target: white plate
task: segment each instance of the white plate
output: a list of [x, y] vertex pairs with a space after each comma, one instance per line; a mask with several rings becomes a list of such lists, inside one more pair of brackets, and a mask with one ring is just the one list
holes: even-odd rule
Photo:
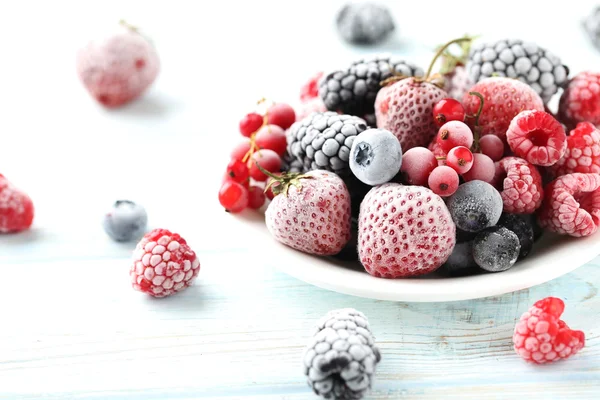
[[250, 241], [255, 249], [264, 249], [260, 262], [273, 259], [272, 264], [293, 277], [322, 288], [350, 295], [381, 300], [419, 302], [453, 301], [480, 298], [504, 294], [538, 285], [568, 273], [594, 259], [600, 252], [600, 233], [584, 238], [573, 238], [545, 233], [526, 259], [518, 262], [514, 267], [505, 272], [483, 274], [475, 276], [451, 278], [438, 276], [431, 274], [426, 277], [403, 279], [386, 279], [373, 277], [367, 273], [359, 263], [344, 263], [328, 258], [308, 255], [281, 244], [273, 239], [265, 226], [263, 214], [245, 212], [243, 215], [235, 216], [224, 213], [234, 227], [231, 231], [243, 233], [245, 241]]

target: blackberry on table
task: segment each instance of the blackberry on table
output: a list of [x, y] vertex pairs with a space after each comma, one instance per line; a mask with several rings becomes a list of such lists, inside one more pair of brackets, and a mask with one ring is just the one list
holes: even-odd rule
[[304, 372], [307, 377], [308, 383], [315, 393], [327, 399], [346, 400], [356, 400], [362, 398], [371, 386], [377, 363], [382, 359], [378, 348], [375, 344], [367, 319], [364, 314], [356, 310], [348, 308], [331, 311], [320, 320], [304, 352]]
[[593, 44], [600, 50], [600, 6], [597, 6], [589, 15], [584, 21], [583, 25], [586, 32]]
[[390, 12], [386, 7], [370, 2], [361, 2], [359, 3], [352, 3], [344, 5], [337, 15], [336, 21], [336, 25], [338, 32], [344, 40], [350, 43], [361, 44], [373, 44], [382, 41], [395, 30], [395, 25]]
[[520, 244], [518, 236], [513, 232], [504, 227], [494, 226], [483, 231], [478, 234], [473, 243], [473, 256], [476, 263], [483, 269], [490, 272], [500, 272], [510, 269], [517, 261], [520, 251]]
[[328, 110], [363, 117], [374, 113], [374, 105], [377, 94], [381, 87], [380, 82], [397, 73], [409, 77], [425, 75], [423, 69], [413, 64], [398, 58], [385, 55], [381, 55], [358, 60], [352, 63], [348, 69], [331, 72], [321, 80], [319, 87], [319, 94]]
[[519, 255], [519, 260], [525, 258], [530, 252], [533, 246], [534, 240], [534, 231], [531, 223], [530, 218], [508, 213], [503, 213], [497, 225], [498, 226], [504, 227], [516, 234], [519, 239], [521, 247]]
[[467, 71], [472, 82], [476, 83], [488, 77], [495, 76], [514, 78], [528, 84], [537, 92], [546, 104], [556, 92], [568, 83], [568, 67], [562, 64], [560, 58], [534, 43], [516, 39], [506, 39], [491, 43], [477, 43], [472, 46], [467, 64]]

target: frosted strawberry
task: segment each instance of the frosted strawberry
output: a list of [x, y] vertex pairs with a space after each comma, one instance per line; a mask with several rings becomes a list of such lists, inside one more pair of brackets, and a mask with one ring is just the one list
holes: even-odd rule
[[292, 248], [306, 253], [318, 255], [334, 255], [340, 252], [351, 238], [351, 220], [350, 195], [346, 186], [339, 176], [334, 173], [322, 170], [314, 170], [304, 174], [291, 173], [278, 176], [266, 172], [271, 178], [271, 184], [280, 183], [273, 187], [274, 196], [265, 213], [267, 227], [269, 231], [276, 240]]
[[587, 71], [578, 74], [571, 80], [562, 95], [560, 100], [558, 113], [561, 121], [571, 127], [575, 126], [578, 122], [589, 122], [600, 127], [600, 73]]
[[555, 176], [559, 176], [576, 172], [583, 173], [600, 173], [600, 130], [592, 124], [588, 122], [583, 122], [578, 124], [574, 130], [572, 130], [567, 138], [567, 148], [562, 158], [554, 165], [551, 168]]
[[451, 216], [443, 200], [429, 189], [418, 186], [404, 186], [393, 182], [372, 188], [362, 202], [360, 208], [358, 242], [358, 249], [360, 260], [368, 273], [377, 277], [390, 278], [410, 277], [425, 274], [436, 270], [448, 259], [455, 245], [456, 228]]
[[28, 229], [32, 224], [34, 217], [34, 206], [30, 197], [12, 184], [0, 173], [0, 233], [9, 233], [22, 231]]

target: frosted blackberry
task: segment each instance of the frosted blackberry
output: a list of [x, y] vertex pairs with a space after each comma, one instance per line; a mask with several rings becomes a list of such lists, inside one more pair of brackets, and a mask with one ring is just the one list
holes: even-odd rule
[[594, 45], [600, 50], [600, 6], [597, 6], [584, 21], [584, 28], [589, 37]]
[[304, 372], [308, 379], [308, 383], [315, 393], [327, 399], [346, 400], [361, 399], [371, 386], [377, 363], [381, 360], [381, 356], [372, 336], [367, 319], [362, 313], [353, 309], [348, 308], [331, 311], [319, 321], [312, 337], [305, 350], [303, 359], [304, 365]]
[[395, 30], [394, 21], [388, 9], [380, 5], [368, 2], [362, 2], [360, 3], [353, 3], [344, 5], [337, 15], [336, 22], [337, 29], [342, 38], [349, 43], [362, 44], [372, 44], [383, 41], [387, 36]]
[[460, 185], [456, 192], [449, 199], [447, 205], [453, 220], [459, 229], [470, 232], [477, 232], [489, 227], [496, 225], [502, 213], [503, 205], [502, 197], [496, 189], [491, 185], [483, 181], [475, 180]]
[[505, 227], [517, 235], [521, 247], [519, 255], [519, 259], [525, 258], [530, 252], [533, 246], [534, 240], [534, 231], [529, 218], [513, 214], [503, 213], [497, 224], [497, 226]]
[[471, 275], [476, 273], [480, 270], [473, 257], [472, 249], [473, 247], [473, 241], [465, 241], [467, 242], [456, 243], [454, 248], [450, 256], [442, 267], [440, 272], [453, 276], [460, 276]]
[[473, 256], [476, 263], [483, 269], [490, 272], [499, 272], [507, 270], [513, 266], [519, 257], [520, 249], [520, 244], [519, 239], [515, 233], [503, 227], [495, 226], [480, 232], [474, 240], [473, 245]]
[[137, 240], [143, 236], [147, 228], [147, 214], [144, 208], [138, 204], [128, 200], [117, 200], [114, 204], [111, 210], [104, 216], [103, 227], [106, 233], [114, 240], [118, 242], [125, 242]]
[[424, 75], [424, 71], [415, 65], [398, 58], [382, 55], [356, 61], [351, 64], [349, 68], [330, 73], [321, 80], [319, 87], [319, 94], [328, 110], [362, 117], [368, 114], [374, 114], [374, 105], [377, 94], [381, 87], [380, 82], [392, 76], [395, 72], [410, 77]]
[[561, 61], [559, 57], [531, 42], [525, 42], [521, 40], [509, 39], [490, 43], [476, 43], [472, 45], [467, 66], [467, 71], [472, 82], [476, 83], [487, 77], [496, 76], [515, 78], [530, 85], [540, 96], [546, 104], [561, 86], [562, 87], [567, 83], [569, 70]]
[[314, 113], [303, 119], [293, 124], [286, 134], [288, 145], [287, 149], [288, 155], [287, 159], [291, 170], [295, 172], [305, 172], [317, 169], [329, 170], [344, 178], [350, 175], [349, 160], [350, 149], [356, 136], [367, 129], [367, 124], [363, 119], [348, 115], [340, 115], [334, 112], [325, 112], [323, 113]]
[[356, 137], [351, 148], [349, 163], [351, 171], [360, 180], [366, 184], [374, 186], [388, 182], [394, 178], [400, 169], [402, 161], [402, 151], [400, 143], [394, 134], [387, 130], [383, 129], [367, 129]]

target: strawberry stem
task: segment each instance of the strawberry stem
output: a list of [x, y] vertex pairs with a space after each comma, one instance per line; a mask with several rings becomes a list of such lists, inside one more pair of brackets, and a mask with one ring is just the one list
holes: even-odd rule
[[[272, 191], [275, 196], [282, 193], [287, 197], [290, 185], [294, 185], [299, 193], [302, 189], [301, 179], [312, 179], [312, 176], [300, 173], [284, 173], [278, 176], [264, 169], [259, 163], [255, 161], [257, 168], [264, 174], [271, 178], [265, 188], [265, 193], [273, 185]], [[279, 183], [279, 185], [273, 186], [275, 183]]]
[[464, 38], [460, 38], [452, 40], [448, 42], [439, 48], [430, 64], [426, 74], [425, 75], [423, 79], [428, 80], [432, 72], [434, 66], [439, 57], [443, 54], [446, 49], [453, 44], [458, 43], [469, 41], [469, 42], [473, 40], [471, 37], [462, 37]]

